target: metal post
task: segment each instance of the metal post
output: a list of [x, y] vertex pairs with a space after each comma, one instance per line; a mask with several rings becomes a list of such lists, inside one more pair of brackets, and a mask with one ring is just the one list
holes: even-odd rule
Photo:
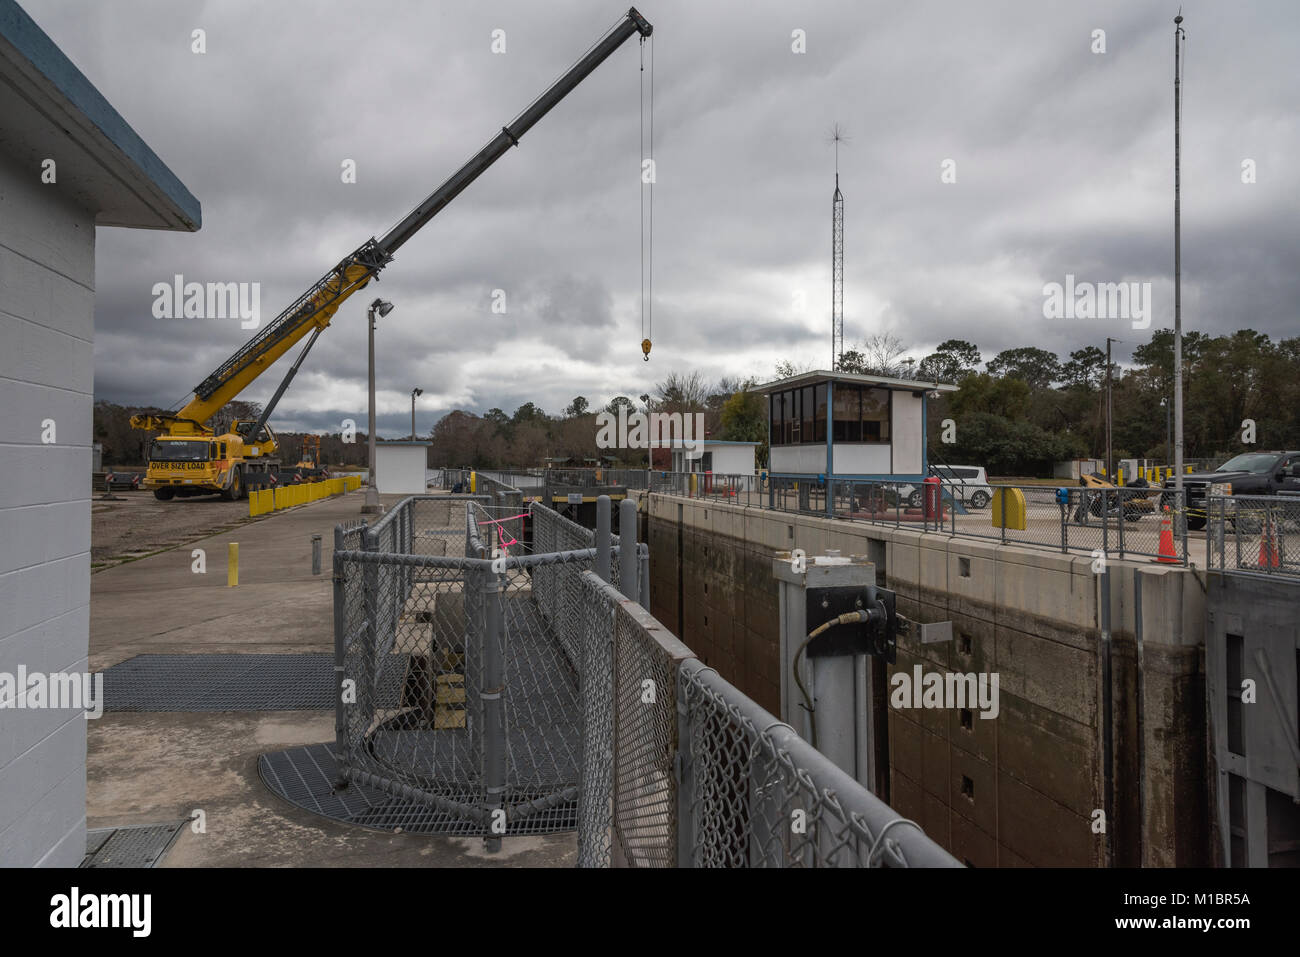
[[1104, 489], [1099, 491], [1101, 506], [1101, 518], [1103, 534], [1102, 552], [1104, 556], [1109, 557], [1109, 513], [1107, 508], [1109, 491]]
[[369, 397], [368, 420], [368, 467], [369, 471], [368, 484], [362, 512], [368, 514], [381, 513], [383, 509], [378, 496], [376, 481], [376, 415], [375, 360], [374, 334], [376, 324], [375, 307], [372, 303], [368, 310], [368, 391]]
[[[1113, 748], [1111, 663], [1111, 615], [1109, 565], [1103, 564], [1100, 579], [1101, 617], [1101, 644], [1103, 747], [1103, 765], [1102, 769], [1104, 810], [1108, 824], [1114, 823], [1113, 795]], [[1113, 826], [1107, 826], [1106, 831], [1106, 866], [1113, 866]]]
[[[379, 566], [377, 562], [370, 561], [365, 563], [362, 574], [365, 642], [363, 646], [363, 657], [366, 662], [367, 673], [358, 675], [360, 685], [364, 681], [365, 690], [358, 688], [358, 694], [368, 694], [374, 676], [369, 671], [370, 667], [378, 668], [378, 652]], [[361, 537], [362, 550], [369, 552], [378, 552], [378, 536], [371, 527], [363, 527]]]
[[1061, 520], [1061, 549], [1063, 553], [1068, 553], [1068, 521], [1070, 508], [1068, 491], [1067, 489], [1066, 501], [1060, 504]]
[[[322, 534], [313, 534], [311, 539], [312, 545], [312, 573], [315, 577], [321, 574], [321, 566]], [[337, 540], [338, 531], [336, 527], [336, 548], [339, 547]]]
[[637, 524], [637, 507], [635, 502], [625, 498], [620, 504], [620, 552], [619, 556], [620, 568], [620, 578], [619, 589], [625, 596], [634, 601], [640, 601], [638, 549], [636, 540]]
[[1125, 514], [1126, 510], [1125, 505], [1125, 489], [1121, 487], [1116, 490], [1116, 494], [1118, 499], [1118, 516], [1117, 521], [1118, 547], [1120, 558], [1124, 557], [1125, 553], [1125, 529], [1126, 521]]
[[479, 694], [483, 716], [483, 772], [485, 809], [487, 813], [485, 832], [485, 848], [490, 854], [499, 851], [505, 827], [504, 798], [506, 783], [506, 749], [503, 706], [504, 683], [503, 670], [503, 612], [501, 587], [502, 577], [484, 567], [480, 572], [483, 595], [483, 632], [481, 688]]
[[1115, 340], [1111, 337], [1106, 337], [1106, 413], [1105, 417], [1106, 439], [1106, 459], [1107, 479], [1114, 484], [1115, 480], [1112, 446], [1112, 417], [1113, 413], [1112, 396], [1113, 386], [1112, 359], [1111, 343]]
[[1188, 532], [1186, 512], [1187, 496], [1187, 490], [1183, 489], [1180, 495], [1177, 496], [1180, 505], [1178, 522], [1179, 532], [1182, 548], [1183, 565], [1187, 565], [1189, 561], [1188, 554]]
[[676, 765], [677, 778], [676, 809], [676, 825], [677, 829], [676, 868], [690, 868], [694, 866], [693, 851], [696, 845], [696, 824], [694, 816], [694, 800], [695, 782], [693, 752], [693, 742], [686, 698], [687, 694], [678, 669], [675, 679], [677, 683], [676, 692], [678, 715]]
[[594, 570], [597, 576], [607, 582], [611, 582], [611, 500], [608, 495], [600, 495], [597, 499], [597, 517], [595, 537], [595, 545], [597, 552], [595, 557]]
[[1174, 82], [1175, 140], [1174, 237], [1174, 439], [1175, 490], [1181, 494], [1184, 488], [1183, 480], [1184, 426], [1182, 382], [1181, 259], [1181, 216], [1181, 71], [1180, 48], [1186, 37], [1181, 26], [1183, 18], [1180, 13], [1175, 19], [1175, 75]]
[[[341, 526], [336, 526], [334, 534], [334, 558], [332, 562], [334, 645], [335, 701], [335, 760], [342, 772], [346, 761], [348, 744], [345, 712], [343, 698], [346, 655], [347, 599], [343, 563], [337, 559], [337, 554], [345, 548], [345, 536]], [[320, 536], [315, 536], [318, 545]]]
[[646, 611], [650, 611], [650, 578], [649, 553], [648, 548], [643, 549], [638, 545], [640, 584], [640, 604]]

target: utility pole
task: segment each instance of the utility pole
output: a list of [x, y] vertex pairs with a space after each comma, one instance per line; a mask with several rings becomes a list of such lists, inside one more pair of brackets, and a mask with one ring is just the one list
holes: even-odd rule
[[1174, 230], [1174, 394], [1174, 461], [1176, 498], [1181, 499], [1183, 488], [1184, 422], [1183, 411], [1182, 363], [1181, 280], [1180, 164], [1181, 158], [1181, 48], [1185, 43], [1185, 33], [1181, 26], [1183, 19], [1181, 12], [1175, 18], [1175, 75], [1174, 79], [1175, 143]]

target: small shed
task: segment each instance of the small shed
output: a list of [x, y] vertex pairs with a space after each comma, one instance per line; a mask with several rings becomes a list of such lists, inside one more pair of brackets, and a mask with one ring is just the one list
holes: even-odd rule
[[759, 443], [746, 441], [731, 441], [705, 438], [686, 443], [679, 437], [666, 441], [651, 440], [651, 447], [657, 451], [661, 449], [671, 457], [671, 472], [712, 472], [719, 475], [754, 475], [756, 468], [756, 451]]
[[375, 485], [380, 494], [422, 494], [426, 492], [428, 479], [427, 464], [429, 441], [404, 441], [376, 442]]

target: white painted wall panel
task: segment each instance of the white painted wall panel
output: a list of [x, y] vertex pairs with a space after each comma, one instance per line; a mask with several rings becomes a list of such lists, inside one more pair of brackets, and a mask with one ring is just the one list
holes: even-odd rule
[[[19, 665], [44, 673], [84, 670], [88, 649], [90, 469], [92, 436], [94, 231], [93, 216], [66, 203], [56, 188], [40, 184], [39, 174], [0, 157], [0, 410], [0, 459], [5, 465], [0, 489], [0, 671], [15, 674]], [[80, 712], [20, 712], [0, 711], [0, 866], [77, 865], [84, 854], [86, 721]], [[42, 420], [55, 419], [55, 443], [41, 443]]]
[[893, 395], [891, 428], [894, 451], [894, 472], [902, 474], [922, 474], [923, 450], [925, 439], [922, 423], [922, 410], [925, 399], [916, 397], [909, 392], [895, 391]]
[[427, 490], [426, 479], [427, 448], [423, 446], [390, 446], [377, 443], [376, 450], [377, 489], [383, 494], [422, 494]]

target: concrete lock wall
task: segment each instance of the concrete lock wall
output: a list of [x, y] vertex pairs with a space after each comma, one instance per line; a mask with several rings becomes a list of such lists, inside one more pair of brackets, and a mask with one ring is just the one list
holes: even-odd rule
[[952, 643], [924, 645], [903, 639], [888, 678], [899, 672], [998, 673], [1000, 714], [993, 720], [944, 709], [887, 709], [888, 773], [880, 795], [958, 857], [976, 866], [1124, 865], [1181, 866], [1209, 863], [1210, 839], [1206, 763], [1204, 668], [1204, 592], [1193, 572], [1180, 568], [1111, 561], [1113, 802], [1104, 834], [1095, 831], [1106, 805], [1103, 766], [1101, 587], [1090, 557], [950, 538], [946, 535], [880, 527], [655, 495], [641, 500], [651, 557], [651, 610], [704, 660], [774, 714], [780, 712], [778, 593], [771, 566], [773, 552], [800, 547], [811, 556], [836, 547], [844, 555], [864, 555], [876, 565], [877, 582], [897, 591], [899, 612], [919, 621], [953, 621]]
[[[64, 193], [43, 185], [31, 169], [19, 169], [0, 154], [0, 339], [6, 346], [0, 353], [0, 444], [6, 468], [0, 487], [0, 540], [10, 546], [0, 551], [0, 672], [15, 675], [21, 664], [29, 673], [84, 672], [88, 664], [90, 489], [93, 389], [93, 304], [95, 223], [91, 214], [64, 201]], [[86, 721], [80, 711], [37, 709], [0, 710], [0, 866], [77, 866], [84, 855]], [[54, 442], [45, 443], [52, 422]]]

